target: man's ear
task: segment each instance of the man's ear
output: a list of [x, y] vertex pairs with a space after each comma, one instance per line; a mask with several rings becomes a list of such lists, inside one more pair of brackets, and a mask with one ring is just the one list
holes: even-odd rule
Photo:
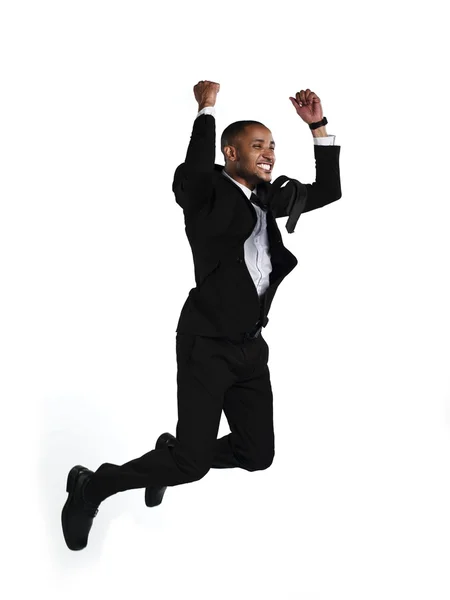
[[232, 146], [225, 146], [224, 149], [224, 154], [227, 161], [234, 162], [236, 159], [236, 154], [237, 156], [236, 149]]

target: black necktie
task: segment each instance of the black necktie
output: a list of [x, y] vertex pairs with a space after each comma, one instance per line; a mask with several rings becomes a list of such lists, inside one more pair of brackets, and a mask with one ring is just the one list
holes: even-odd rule
[[250, 199], [252, 203], [256, 204], [258, 206], [263, 210], [266, 211], [267, 209], [262, 200], [256, 194], [252, 192], [251, 195]]

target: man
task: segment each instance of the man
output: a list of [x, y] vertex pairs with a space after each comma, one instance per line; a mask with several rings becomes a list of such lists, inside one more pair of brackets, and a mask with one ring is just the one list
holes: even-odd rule
[[[67, 546], [74, 551], [84, 548], [100, 503], [112, 494], [129, 489], [144, 488], [147, 507], [160, 504], [167, 487], [200, 480], [212, 468], [241, 468], [251, 471], [269, 468], [274, 456], [273, 401], [268, 364], [269, 348], [260, 331], [269, 323], [267, 315], [278, 285], [297, 264], [297, 258], [285, 248], [275, 218], [288, 216], [287, 230], [291, 233], [301, 213], [321, 207], [340, 198], [339, 147], [334, 145], [334, 136], [327, 136], [320, 98], [308, 88], [290, 99], [299, 116], [310, 125], [315, 144], [316, 182], [304, 185], [283, 175], [271, 184], [275, 155], [275, 142], [269, 129], [257, 121], [242, 121], [232, 124], [224, 130], [220, 142], [226, 166], [215, 164], [215, 105], [220, 86], [215, 82], [201, 81], [193, 87], [198, 109], [185, 161], [176, 169], [172, 188], [177, 202], [183, 209], [187, 236], [193, 253], [196, 285], [190, 292], [181, 312], [176, 334], [178, 402], [178, 419], [175, 436], [165, 432], [158, 438], [155, 449], [120, 466], [104, 462], [95, 473], [79, 464], [69, 471], [66, 489], [69, 495], [62, 511], [62, 527]], [[230, 434], [217, 439], [222, 409], [230, 425]]]

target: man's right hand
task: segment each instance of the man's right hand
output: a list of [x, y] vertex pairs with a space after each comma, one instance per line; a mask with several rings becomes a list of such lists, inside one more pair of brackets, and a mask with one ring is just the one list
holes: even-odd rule
[[199, 111], [207, 106], [215, 106], [217, 94], [220, 89], [220, 84], [214, 82], [208, 81], [199, 81], [193, 88], [195, 97], [198, 103]]

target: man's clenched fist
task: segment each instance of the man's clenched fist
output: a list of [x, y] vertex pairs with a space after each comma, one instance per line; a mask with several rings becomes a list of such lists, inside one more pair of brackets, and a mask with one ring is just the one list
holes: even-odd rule
[[193, 88], [195, 97], [197, 101], [199, 106], [199, 110], [207, 106], [215, 106], [217, 94], [220, 89], [220, 84], [214, 82], [208, 81], [199, 81]]

